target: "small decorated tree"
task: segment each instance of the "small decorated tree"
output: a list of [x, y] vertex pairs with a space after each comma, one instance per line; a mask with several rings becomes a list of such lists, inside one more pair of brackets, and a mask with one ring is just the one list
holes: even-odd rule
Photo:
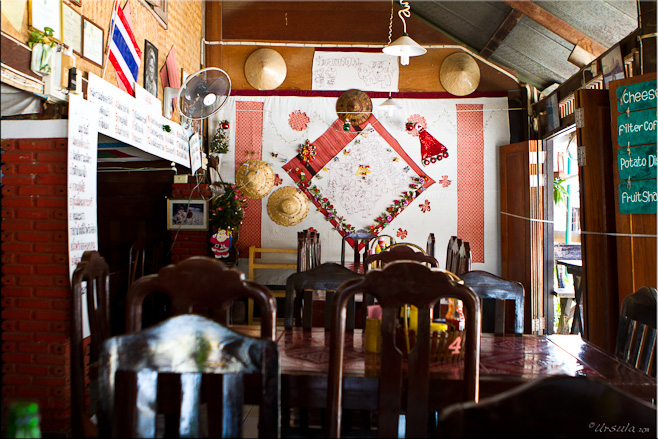
[[228, 121], [224, 120], [219, 123], [219, 124], [211, 141], [209, 147], [209, 154], [227, 154], [229, 147], [229, 142], [228, 133], [229, 125]]

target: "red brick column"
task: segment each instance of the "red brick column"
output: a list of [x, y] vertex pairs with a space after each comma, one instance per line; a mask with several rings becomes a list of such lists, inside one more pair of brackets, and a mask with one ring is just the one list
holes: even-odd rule
[[[204, 256], [213, 256], [210, 247], [210, 231], [184, 230], [177, 231], [171, 229], [171, 241], [172, 245], [171, 256], [171, 263], [176, 263], [191, 256], [199, 255]], [[191, 194], [193, 199], [198, 199], [205, 198], [206, 200], [210, 199], [211, 193], [207, 184], [202, 184], [197, 187], [196, 183], [190, 182], [183, 184], [173, 184], [171, 199], [189, 199]]]
[[67, 238], [67, 212], [66, 187], [67, 139], [22, 139], [18, 140], [3, 140], [2, 215], [1, 229], [2, 270], [1, 312], [2, 324], [2, 395], [5, 408], [12, 400], [31, 400], [39, 403], [42, 434], [47, 435], [70, 434], [70, 283], [68, 269]]

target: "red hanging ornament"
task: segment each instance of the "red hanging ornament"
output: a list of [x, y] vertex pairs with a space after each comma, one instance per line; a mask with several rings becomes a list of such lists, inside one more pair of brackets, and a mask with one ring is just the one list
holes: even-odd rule
[[414, 128], [418, 131], [421, 145], [421, 157], [423, 160], [423, 165], [425, 166], [448, 157], [448, 149], [428, 132], [424, 128], [421, 124], [417, 123]]

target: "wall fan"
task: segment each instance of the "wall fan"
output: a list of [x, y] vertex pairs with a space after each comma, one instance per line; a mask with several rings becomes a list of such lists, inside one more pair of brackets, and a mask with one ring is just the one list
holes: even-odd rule
[[180, 114], [188, 119], [195, 120], [201, 120], [207, 118], [219, 110], [226, 102], [230, 94], [231, 88], [231, 83], [230, 78], [227, 73], [218, 68], [205, 68], [189, 76], [181, 88], [164, 87], [164, 116], [170, 119], [173, 109], [173, 99], [179, 99], [177, 104]]

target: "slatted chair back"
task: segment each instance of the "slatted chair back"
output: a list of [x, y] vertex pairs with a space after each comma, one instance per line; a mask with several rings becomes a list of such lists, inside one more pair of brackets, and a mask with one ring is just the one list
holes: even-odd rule
[[147, 274], [152, 274], [158, 270], [164, 259], [162, 253], [163, 247], [161, 242], [157, 242], [148, 244], [141, 238], [132, 244], [129, 250], [128, 281], [128, 286], [132, 285], [135, 280]]
[[[378, 236], [365, 230], [361, 229], [342, 237], [341, 256], [341, 265], [346, 266], [345, 253], [345, 248], [348, 241], [351, 241], [353, 246], [354, 260], [354, 271], [359, 271], [359, 268], [365, 260], [369, 252], [370, 246], [370, 242]], [[361, 244], [363, 244], [363, 258], [361, 251]]]
[[[85, 386], [83, 334], [83, 313], [87, 313], [90, 337], [90, 374], [94, 376], [102, 343], [111, 336], [110, 325], [110, 272], [109, 267], [104, 258], [97, 251], [85, 251], [72, 276], [71, 327], [71, 389], [72, 429], [74, 437], [85, 437], [85, 425], [88, 425], [88, 412], [85, 402]], [[87, 299], [83, 301], [83, 293]]]
[[298, 232], [297, 261], [297, 272], [302, 272], [314, 268], [320, 264], [321, 257], [320, 234], [316, 231], [312, 229], [309, 229]]
[[[363, 275], [336, 263], [325, 263], [311, 269], [300, 273], [294, 273], [287, 278], [286, 285], [286, 291], [284, 325], [288, 329], [294, 325], [309, 328], [313, 327], [314, 291], [325, 290], [325, 304], [324, 327], [328, 330], [331, 326], [331, 312], [334, 295], [339, 286], [349, 280], [362, 278]], [[355, 304], [353, 300], [348, 308], [347, 328], [351, 330], [355, 328]]]
[[427, 242], [426, 247], [426, 254], [430, 256], [435, 257], [435, 238], [434, 233], [429, 233]]
[[[158, 375], [163, 373], [180, 375], [181, 388], [179, 433], [180, 437], [201, 438], [200, 401], [201, 374], [222, 374], [222, 394], [217, 396], [222, 402], [222, 413], [208, 413], [214, 417], [221, 416], [221, 431], [208, 431], [208, 437], [242, 437], [244, 391], [243, 376], [247, 374], [261, 375], [261, 387], [259, 407], [259, 438], [274, 438], [279, 436], [279, 382], [278, 353], [276, 343], [271, 340], [254, 338], [241, 335], [213, 321], [197, 315], [189, 314], [173, 317], [145, 330], [136, 333], [110, 338], [105, 342], [101, 357], [99, 381], [99, 437], [158, 437], [156, 429], [156, 400], [158, 396]], [[122, 390], [116, 387], [116, 374], [120, 371], [137, 373], [137, 396], [134, 401], [115, 407], [115, 396]], [[127, 411], [127, 417], [122, 416], [122, 409]], [[126, 419], [135, 419], [135, 423], [126, 422]], [[126, 432], [133, 424], [135, 429]]]
[[440, 413], [437, 428], [439, 438], [515, 437], [564, 438], [603, 437], [656, 437], [656, 407], [618, 389], [595, 377], [573, 376], [552, 376], [532, 381], [491, 397], [481, 399], [478, 403], [468, 402], [458, 403], [448, 406]]
[[164, 294], [169, 298], [171, 314], [176, 315], [198, 312], [202, 309], [213, 314], [213, 318], [220, 323], [228, 324], [230, 320], [230, 306], [238, 299], [251, 298], [261, 311], [261, 337], [274, 339], [276, 322], [276, 302], [273, 293], [267, 288], [255, 282], [246, 280], [244, 274], [236, 269], [230, 269], [222, 262], [213, 258], [201, 256], [193, 256], [178, 263], [163, 267], [157, 274], [147, 275], [135, 281], [128, 291], [126, 301], [126, 315], [127, 333], [142, 330], [142, 306], [146, 297], [156, 293]]
[[[346, 314], [346, 306], [355, 294], [359, 293], [372, 295], [382, 307], [381, 344], [379, 379], [378, 437], [397, 437], [399, 415], [405, 408], [406, 418], [406, 437], [426, 437], [428, 433], [428, 408], [430, 381], [430, 310], [444, 297], [455, 297], [464, 303], [465, 318], [464, 369], [464, 391], [463, 396], [465, 400], [478, 400], [480, 341], [480, 302], [476, 294], [469, 288], [459, 283], [459, 279], [450, 272], [427, 267], [421, 263], [413, 261], [395, 261], [388, 264], [382, 269], [374, 269], [367, 273], [362, 280], [349, 281], [341, 286], [334, 300], [333, 321], [330, 338], [330, 360], [328, 390], [328, 437], [340, 437], [341, 427], [344, 343]], [[401, 308], [408, 304], [418, 307], [418, 327], [415, 345], [408, 356], [407, 367], [403, 368], [403, 355], [396, 345], [396, 330]], [[406, 399], [403, 403], [403, 389], [406, 389]]]
[[446, 266], [446, 270], [450, 271], [457, 275], [471, 270], [471, 257], [470, 244], [455, 236], [452, 236], [449, 241], [447, 251]]
[[435, 258], [425, 254], [424, 250], [415, 244], [411, 243], [395, 243], [388, 247], [380, 253], [368, 256], [364, 267], [365, 273], [371, 268], [375, 268], [397, 260], [410, 260], [425, 263], [429, 266], [438, 268], [438, 262]]
[[[464, 284], [472, 289], [478, 295], [482, 302], [482, 332], [493, 332], [497, 335], [503, 335], [505, 332], [505, 316], [506, 300], [514, 301], [514, 333], [519, 334], [523, 334], [524, 317], [524, 286], [519, 282], [506, 280], [486, 271], [478, 270], [474, 270], [460, 274], [459, 277], [463, 280]], [[494, 300], [493, 307], [486, 307], [490, 304], [489, 299]]]
[[622, 303], [615, 355], [622, 360], [652, 376], [656, 377], [656, 315], [657, 293], [655, 288], [643, 286], [634, 293], [626, 297]]

